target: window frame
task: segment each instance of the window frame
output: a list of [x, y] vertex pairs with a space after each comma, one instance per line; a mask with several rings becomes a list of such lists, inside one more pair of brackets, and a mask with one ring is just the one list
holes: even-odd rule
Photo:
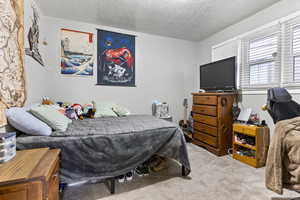
[[[294, 94], [300, 94], [300, 77], [298, 81], [294, 81], [295, 71], [295, 59], [299, 58], [298, 55], [293, 55], [293, 35], [291, 35], [292, 27], [300, 27], [300, 11], [298, 11], [283, 17], [244, 33], [236, 36], [213, 46], [212, 47], [212, 60], [214, 57], [215, 49], [221, 48], [229, 43], [238, 43], [236, 51], [237, 52], [233, 55], [237, 56], [237, 88], [244, 94], [265, 94], [267, 88], [272, 87], [284, 87]], [[278, 67], [279, 71], [278, 72], [278, 84], [255, 87], [247, 85], [243, 85], [243, 83], [247, 77], [245, 74], [245, 60], [245, 40], [252, 38], [256, 36], [263, 35], [267, 32], [273, 29], [274, 31], [274, 27], [277, 27], [279, 34], [279, 51], [277, 52], [278, 60], [280, 61]]]
[[[291, 44], [292, 49], [292, 53], [291, 57], [292, 55], [293, 64], [292, 69], [293, 67], [293, 83], [300, 83], [300, 77], [296, 81], [295, 75], [296, 77], [296, 72], [294, 71], [296, 71], [295, 67], [296, 69], [296, 61], [295, 63], [296, 58], [300, 58], [300, 51], [297, 53], [294, 52], [294, 41], [295, 37], [293, 36], [295, 36], [294, 32], [295, 34], [295, 29], [299, 29], [299, 33], [300, 31], [300, 21], [298, 24], [294, 25], [293, 25], [292, 29], [291, 40], [292, 46]], [[299, 70], [300, 72], [300, 67]]]
[[[251, 68], [255, 66], [258, 66], [260, 69], [260, 65], [263, 65], [267, 63], [273, 63], [273, 66], [271, 66], [275, 69], [273, 69], [275, 72], [276, 64], [276, 60], [277, 54], [278, 48], [276, 52], [276, 57], [272, 56], [272, 58], [263, 58], [259, 60], [260, 59], [254, 60], [256, 61], [251, 61], [250, 58], [251, 53], [250, 51], [251, 43], [254, 43], [259, 41], [263, 41], [264, 39], [271, 38], [274, 36], [277, 37], [276, 32], [275, 34], [267, 35], [262, 37], [256, 38], [250, 41], [249, 42], [248, 53], [249, 53], [248, 57], [249, 69], [249, 86], [260, 87], [258, 86], [269, 84], [267, 83], [257, 83], [251, 84]], [[272, 77], [277, 75], [272, 75], [268, 73], [268, 78], [266, 79], [270, 80], [274, 78]], [[276, 38], [274, 39], [277, 39], [277, 43], [278, 43], [278, 39]], [[275, 45], [278, 46], [278, 44]], [[271, 83], [272, 85], [272, 82]]]
[[[296, 55], [294, 52], [294, 30], [297, 28], [300, 33], [300, 17], [294, 17], [294, 18], [287, 20], [286, 21], [282, 23], [282, 32], [284, 36], [283, 38], [282, 59], [284, 61], [281, 67], [283, 72], [282, 73], [281, 87], [292, 88], [300, 88], [300, 68], [299, 66], [298, 73], [296, 73], [296, 64], [295, 60], [300, 57], [300, 50]], [[299, 76], [298, 80], [295, 75]]]
[[[280, 86], [280, 75], [281, 71], [280, 67], [281, 61], [281, 35], [280, 26], [276, 25], [275, 26], [269, 27], [260, 31], [258, 31], [241, 38], [241, 44], [239, 57], [240, 65], [240, 72], [239, 77], [240, 81], [239, 86], [240, 84], [240, 89], [245, 90], [260, 90], [268, 88], [272, 86]], [[267, 58], [260, 60], [254, 61], [250, 61], [250, 48], [251, 42], [262, 40], [265, 38], [270, 38], [272, 37], [276, 37], [276, 52], [276, 56], [272, 58]], [[273, 66], [274, 68], [274, 75], [270, 76], [268, 83], [251, 84], [251, 66], [264, 64], [266, 63], [270, 63], [274, 62]]]

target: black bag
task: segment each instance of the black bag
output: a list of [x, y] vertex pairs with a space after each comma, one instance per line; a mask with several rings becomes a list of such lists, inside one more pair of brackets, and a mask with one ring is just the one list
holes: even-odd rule
[[300, 116], [300, 105], [294, 101], [293, 102], [292, 97], [289, 93], [285, 88], [270, 88], [272, 89], [268, 89], [267, 105], [268, 111], [272, 118], [274, 123], [276, 123], [279, 121], [289, 119]]

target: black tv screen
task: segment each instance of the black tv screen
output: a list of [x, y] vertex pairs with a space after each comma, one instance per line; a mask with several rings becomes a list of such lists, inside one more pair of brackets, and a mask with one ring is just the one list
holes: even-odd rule
[[209, 91], [221, 90], [228, 91], [235, 90], [236, 88], [236, 57], [233, 57], [215, 62], [200, 66], [200, 88]]

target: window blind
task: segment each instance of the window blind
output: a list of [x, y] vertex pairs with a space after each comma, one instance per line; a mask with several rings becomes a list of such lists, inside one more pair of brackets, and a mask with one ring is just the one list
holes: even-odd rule
[[300, 86], [300, 19], [299, 17], [288, 21], [283, 24], [283, 31], [284, 35], [283, 40], [283, 61], [284, 63], [282, 67], [283, 67], [283, 72], [282, 85], [287, 87], [290, 86]]
[[280, 52], [281, 47], [280, 38], [280, 25], [272, 27], [259, 33], [257, 33], [242, 39], [240, 75], [240, 84], [242, 89], [251, 89], [266, 88], [272, 86], [279, 86], [280, 82], [280, 61], [281, 63]]
[[293, 61], [294, 67], [293, 65], [294, 73], [294, 77], [293, 77], [295, 82], [300, 82], [300, 25], [299, 25], [293, 28]]

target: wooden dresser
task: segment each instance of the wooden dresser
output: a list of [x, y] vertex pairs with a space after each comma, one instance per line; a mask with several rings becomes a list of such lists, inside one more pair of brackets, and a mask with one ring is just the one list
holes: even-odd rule
[[59, 178], [58, 174], [59, 170], [59, 156], [60, 150], [50, 150], [47, 148], [43, 148], [41, 149], [36, 149], [20, 151], [17, 151], [17, 155], [10, 161], [2, 164], [0, 164], [0, 200], [59, 200]]
[[219, 156], [225, 155], [232, 144], [232, 126], [233, 122], [232, 111], [232, 106], [236, 95], [233, 93], [192, 93], [193, 97], [193, 105], [192, 109], [193, 113], [193, 119], [194, 121], [193, 126], [194, 130], [193, 135], [193, 143], [197, 145], [201, 146], [205, 148], [209, 151]]

